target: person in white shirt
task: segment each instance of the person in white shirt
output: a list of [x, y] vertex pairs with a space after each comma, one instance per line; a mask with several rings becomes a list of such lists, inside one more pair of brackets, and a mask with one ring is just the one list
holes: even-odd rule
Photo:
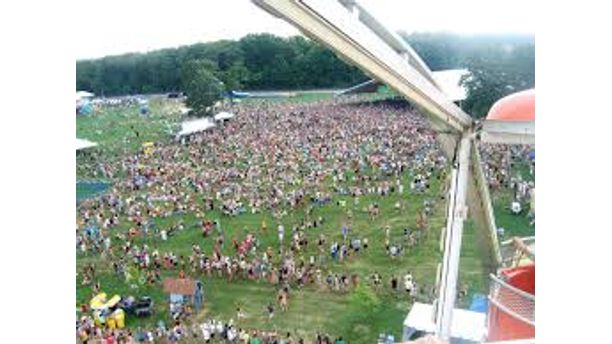
[[511, 205], [511, 209], [514, 215], [521, 213], [521, 206], [519, 202], [515, 200], [516, 201], [513, 201]]
[[404, 277], [404, 286], [407, 293], [411, 294], [414, 288], [413, 276], [412, 276], [410, 272], [408, 272]]
[[234, 327], [230, 327], [228, 330], [227, 335], [227, 339], [231, 342], [235, 340], [237, 336], [237, 332], [235, 328]]
[[204, 341], [208, 342], [211, 338], [211, 334], [209, 329], [206, 323], [205, 323], [201, 325], [202, 336]]
[[282, 245], [283, 241], [284, 235], [285, 230], [283, 225], [281, 224], [279, 224], [278, 229], [278, 236], [280, 244]]

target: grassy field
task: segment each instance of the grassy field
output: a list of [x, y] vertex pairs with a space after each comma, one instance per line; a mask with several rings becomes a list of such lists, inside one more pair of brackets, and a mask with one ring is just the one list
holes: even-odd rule
[[[504, 189], [492, 193], [492, 199], [496, 225], [505, 229], [505, 234], [502, 240], [511, 238], [513, 236], [517, 236], [522, 237], [535, 235], [535, 226], [531, 225], [527, 215], [529, 210], [528, 205], [524, 205], [520, 214], [516, 215], [511, 212], [510, 205], [514, 198], [512, 190]], [[515, 161], [512, 170], [514, 175], [520, 175], [524, 180], [531, 181], [535, 181], [535, 174], [531, 173], [528, 163], [524, 161]]]
[[[118, 157], [134, 152], [141, 148], [143, 143], [152, 141], [161, 142], [169, 142], [171, 138], [171, 129], [180, 124], [182, 119], [180, 112], [182, 104], [175, 101], [169, 101], [161, 97], [150, 99], [149, 106], [150, 112], [147, 118], [140, 116], [138, 105], [96, 109], [93, 114], [86, 116], [76, 116], [77, 138], [86, 139], [98, 143], [98, 147], [93, 148], [95, 153], [100, 155], [104, 161], [111, 162], [116, 161]], [[91, 168], [82, 168], [92, 161], [89, 152], [77, 154], [77, 178], [93, 178], [97, 177]]]
[[464, 224], [460, 262], [459, 279], [458, 284], [460, 291], [464, 291], [467, 294], [460, 293], [457, 302], [457, 306], [461, 308], [469, 308], [473, 295], [477, 293], [482, 294], [487, 294], [489, 286], [488, 282], [489, 280], [488, 276], [491, 271], [490, 266], [492, 257], [489, 257], [488, 244], [488, 240], [483, 237], [484, 233], [479, 233], [476, 226], [472, 220], [468, 219]]
[[[340, 224], [346, 220], [348, 209], [352, 211], [352, 233], [369, 238], [370, 247], [348, 261], [327, 263], [323, 272], [356, 273], [361, 277], [361, 287], [354, 291], [343, 293], [332, 292], [311, 286], [290, 292], [289, 309], [286, 313], [278, 312], [270, 322], [264, 314], [265, 306], [275, 300], [275, 288], [265, 282], [239, 281], [229, 282], [223, 278], [194, 275], [205, 284], [205, 303], [202, 311], [195, 320], [211, 317], [222, 320], [236, 319], [236, 307], [240, 306], [249, 316], [238, 324], [246, 328], [275, 329], [294, 333], [311, 338], [318, 332], [327, 332], [333, 335], [342, 335], [351, 343], [372, 343], [381, 332], [389, 332], [401, 339], [402, 323], [410, 308], [410, 303], [405, 294], [395, 295], [389, 290], [390, 275], [402, 276], [410, 270], [422, 291], [418, 299], [430, 301], [430, 292], [434, 284], [437, 265], [441, 261], [440, 236], [444, 224], [445, 202], [440, 197], [441, 181], [434, 180], [427, 194], [415, 194], [407, 191], [401, 196], [394, 194], [386, 197], [372, 196], [361, 197], [357, 206], [350, 197], [334, 196], [334, 200], [346, 200], [347, 207], [343, 208], [334, 203], [314, 208], [312, 217], [324, 217], [325, 225], [308, 235], [310, 243], [321, 233], [325, 234], [330, 242], [336, 240], [341, 241]], [[178, 116], [172, 114], [177, 104], [151, 103], [152, 115], [148, 120], [139, 117], [136, 107], [123, 111], [110, 111], [77, 120], [77, 136], [99, 142], [104, 155], [118, 156], [137, 149], [142, 142], [167, 139], [166, 124], [178, 120]], [[127, 325], [132, 328], [154, 325], [158, 320], [169, 321], [167, 298], [159, 285], [141, 285], [137, 283], [128, 283], [114, 274], [108, 262], [104, 258], [83, 255], [79, 252], [77, 256], [77, 272], [87, 263], [95, 263], [97, 275], [103, 290], [108, 294], [151, 296], [156, 304], [156, 312], [152, 317], [143, 319], [127, 318]], [[178, 255], [191, 253], [191, 243], [198, 243], [206, 253], [212, 252], [212, 239], [204, 239], [198, 228], [193, 213], [155, 220], [156, 228], [164, 228], [182, 219], [186, 228], [165, 242], [153, 237], [136, 239], [135, 245], [147, 244], [161, 252], [172, 251]], [[256, 232], [262, 248], [279, 246], [276, 230], [277, 222], [269, 213], [257, 214], [244, 214], [237, 217], [224, 217], [217, 211], [207, 213], [207, 218], [219, 219], [226, 238], [242, 240], [246, 234], [245, 229]], [[391, 242], [401, 242], [404, 227], [415, 228], [417, 214], [426, 199], [435, 201], [433, 213], [429, 218], [428, 228], [418, 245], [399, 258], [391, 259], [385, 254], [383, 225], [391, 225]], [[470, 293], [486, 291], [486, 276], [476, 232], [468, 226], [463, 242], [461, 283]], [[76, 306], [88, 302], [92, 295], [90, 287], [81, 285], [81, 280], [77, 275]], [[384, 277], [385, 289], [376, 292], [366, 285], [368, 275], [377, 271]], [[286, 229], [303, 218], [304, 208], [290, 212], [282, 221]], [[381, 210], [379, 217], [373, 222], [363, 208], [371, 201], [378, 201]], [[317, 256], [315, 244], [311, 244], [304, 253], [306, 260], [311, 255]], [[403, 210], [395, 210], [393, 206], [400, 198], [404, 205]], [[265, 219], [269, 231], [263, 233], [258, 229]], [[227, 243], [223, 253], [232, 254], [234, 249]], [[163, 277], [176, 276], [176, 271], [164, 271]], [[403, 185], [408, 185], [411, 176], [407, 174], [403, 176]], [[140, 136], [136, 138], [131, 127], [139, 128]], [[125, 232], [129, 229], [124, 225], [116, 230]], [[306, 97], [300, 101], [313, 100]]]

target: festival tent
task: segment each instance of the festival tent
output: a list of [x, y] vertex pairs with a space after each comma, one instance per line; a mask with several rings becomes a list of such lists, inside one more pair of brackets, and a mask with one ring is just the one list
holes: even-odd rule
[[91, 98], [95, 96], [96, 95], [90, 92], [84, 91], [77, 91], [76, 94], [76, 100], [80, 100], [86, 98]]
[[530, 89], [509, 95], [499, 100], [492, 106], [487, 115], [487, 120], [492, 120], [514, 122], [518, 121], [531, 122], [535, 121], [535, 89]]
[[[453, 308], [453, 322], [451, 326], [451, 332], [452, 342], [481, 342], [486, 333], [486, 315], [480, 312], [456, 308]], [[404, 338], [409, 338], [417, 332], [435, 333], [436, 325], [432, 317], [433, 311], [433, 306], [431, 305], [415, 302], [404, 322]]]
[[213, 121], [209, 118], [202, 118], [197, 120], [187, 121], [183, 122], [181, 131], [177, 135], [178, 137], [185, 136], [198, 132], [207, 130], [213, 128], [215, 125]]
[[535, 89], [530, 89], [509, 95], [499, 100], [491, 107], [483, 124], [482, 129], [482, 141], [491, 143], [530, 144], [535, 144]]
[[192, 111], [192, 109], [187, 107], [182, 107], [180, 110], [181, 115], [185, 115], [190, 114], [188, 113]]
[[93, 108], [91, 100], [94, 96], [94, 94], [86, 91], [77, 91], [76, 94], [76, 110], [77, 114], [87, 115], [92, 113], [93, 112]]
[[203, 284], [199, 281], [188, 278], [182, 278], [167, 278], [162, 282], [164, 291], [170, 295], [171, 302], [176, 303], [182, 303], [186, 301], [191, 301], [196, 309], [200, 309], [202, 306], [204, 295]]
[[77, 151], [93, 147], [99, 145], [96, 143], [85, 139], [81, 139], [77, 138], [76, 141], [76, 151]]
[[217, 114], [214, 117], [215, 120], [227, 120], [232, 118], [236, 115], [235, 114], [227, 112], [221, 112]]

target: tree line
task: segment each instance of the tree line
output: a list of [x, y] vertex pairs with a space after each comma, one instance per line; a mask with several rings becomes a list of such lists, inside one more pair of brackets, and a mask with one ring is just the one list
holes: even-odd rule
[[76, 68], [77, 80], [76, 85], [78, 89], [88, 90], [97, 94], [106, 96], [132, 94], [162, 93], [182, 90], [181, 74], [187, 62], [195, 60], [206, 60], [213, 74], [224, 83], [226, 89], [270, 90], [328, 88], [343, 87], [367, 80], [363, 73], [358, 69], [345, 63], [336, 57], [334, 53], [317, 43], [300, 36], [283, 38], [269, 34], [250, 34], [237, 41], [225, 40], [154, 51], [147, 53], [133, 53], [90, 60], [77, 61]]
[[[318, 43], [300, 36], [283, 38], [269, 34], [250, 34], [239, 40], [223, 40], [143, 53], [133, 53], [96, 59], [77, 61], [77, 88], [108, 96], [130, 94], [162, 93], [176, 91], [183, 91], [185, 68], [191, 69], [190, 61], [201, 61], [198, 65], [206, 68], [216, 79], [221, 81], [225, 90], [261, 90], [338, 88], [350, 86], [369, 78], [358, 69], [344, 62], [331, 51]], [[532, 36], [490, 35], [465, 36], [442, 33], [399, 33], [422, 58], [432, 70], [468, 68], [473, 75], [464, 81], [468, 91], [468, 98], [461, 104], [467, 112], [477, 117], [484, 116], [494, 101], [510, 93], [535, 86], [535, 57], [534, 40]], [[210, 76], [202, 76], [211, 80]]]

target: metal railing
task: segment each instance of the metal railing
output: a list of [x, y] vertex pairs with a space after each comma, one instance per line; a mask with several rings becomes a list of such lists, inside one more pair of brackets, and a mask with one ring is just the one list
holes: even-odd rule
[[491, 281], [490, 285], [489, 302], [507, 314], [530, 325], [535, 326], [535, 296], [506, 283], [506, 282], [492, 274], [490, 276]]
[[532, 255], [528, 255], [524, 252], [518, 249], [515, 245], [513, 241], [515, 239], [510, 239], [505, 241], [500, 244], [501, 267], [510, 267], [515, 266], [519, 264], [523, 258], [528, 258], [535, 261], [535, 236], [531, 236], [529, 237], [524, 237], [520, 239], [524, 245], [533, 249]]

